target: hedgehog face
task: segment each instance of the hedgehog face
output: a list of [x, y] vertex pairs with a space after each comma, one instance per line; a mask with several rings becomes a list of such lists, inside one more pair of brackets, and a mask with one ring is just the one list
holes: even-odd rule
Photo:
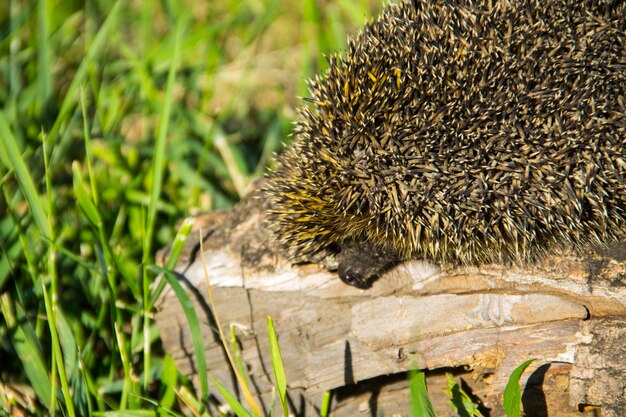
[[338, 264], [337, 272], [341, 280], [345, 283], [352, 286], [363, 289], [368, 289], [380, 275], [393, 266], [399, 261], [397, 254], [390, 248], [371, 244], [371, 242], [350, 240], [342, 243], [340, 247], [340, 251], [336, 256]]
[[312, 108], [303, 108], [292, 146], [279, 157], [277, 170], [269, 176], [268, 194], [272, 204], [270, 216], [278, 241], [296, 255], [318, 253], [339, 245], [339, 276], [351, 285], [364, 286], [394, 261], [419, 257], [452, 263], [527, 262], [565, 246], [579, 248], [592, 244], [605, 244], [626, 237], [626, 13], [623, 4], [613, 11], [595, 1], [566, 0], [470, 1], [418, 0], [389, 5], [379, 18], [370, 23], [350, 42], [344, 56], [330, 56], [328, 72], [310, 82]]

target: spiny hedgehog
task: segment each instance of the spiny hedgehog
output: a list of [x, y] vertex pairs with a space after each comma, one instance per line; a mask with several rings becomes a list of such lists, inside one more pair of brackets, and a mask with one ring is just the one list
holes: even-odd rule
[[292, 145], [279, 157], [266, 189], [272, 205], [270, 217], [279, 241], [300, 256], [332, 249], [338, 252], [340, 278], [349, 284], [366, 288], [378, 274], [393, 263], [414, 257], [454, 263], [526, 262], [562, 247], [578, 248], [624, 239], [626, 232], [626, 12], [622, 3], [579, 0], [415, 0], [390, 5], [349, 42], [346, 54], [329, 56], [326, 74], [310, 81], [310, 107], [303, 107]]

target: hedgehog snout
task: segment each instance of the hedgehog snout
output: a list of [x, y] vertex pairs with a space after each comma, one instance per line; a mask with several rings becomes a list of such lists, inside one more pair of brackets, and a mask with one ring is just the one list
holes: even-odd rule
[[366, 267], [363, 265], [339, 263], [338, 274], [341, 280], [346, 284], [362, 289], [366, 289], [371, 288], [372, 284], [379, 277], [375, 274], [370, 274]]
[[343, 241], [339, 246], [339, 252], [337, 255], [337, 260], [338, 264], [337, 271], [340, 278], [346, 284], [362, 289], [369, 289], [373, 284], [381, 275], [399, 262], [400, 258], [395, 252], [388, 248], [375, 245], [365, 240], [356, 239]]

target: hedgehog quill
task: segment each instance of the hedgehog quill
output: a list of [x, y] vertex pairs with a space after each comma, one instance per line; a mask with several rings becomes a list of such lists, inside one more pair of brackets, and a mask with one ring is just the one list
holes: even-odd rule
[[266, 190], [273, 206], [269, 215], [278, 241], [297, 255], [337, 252], [339, 277], [346, 283], [365, 289], [392, 264], [414, 257], [461, 264], [496, 262], [529, 262], [563, 247], [580, 248], [624, 239], [626, 231], [626, 11], [623, 3], [573, 0], [457, 0], [413, 0], [390, 5], [349, 42], [345, 54], [328, 57], [328, 71], [310, 81], [310, 105], [302, 107], [293, 142], [279, 158]]

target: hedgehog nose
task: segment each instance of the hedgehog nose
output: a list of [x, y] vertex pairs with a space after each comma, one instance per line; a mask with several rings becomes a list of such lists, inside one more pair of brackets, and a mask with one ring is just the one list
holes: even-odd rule
[[366, 268], [362, 268], [357, 265], [350, 265], [340, 264], [338, 270], [338, 274], [341, 280], [345, 283], [352, 286], [362, 289], [367, 289], [371, 287], [373, 282], [376, 277], [367, 275]]

